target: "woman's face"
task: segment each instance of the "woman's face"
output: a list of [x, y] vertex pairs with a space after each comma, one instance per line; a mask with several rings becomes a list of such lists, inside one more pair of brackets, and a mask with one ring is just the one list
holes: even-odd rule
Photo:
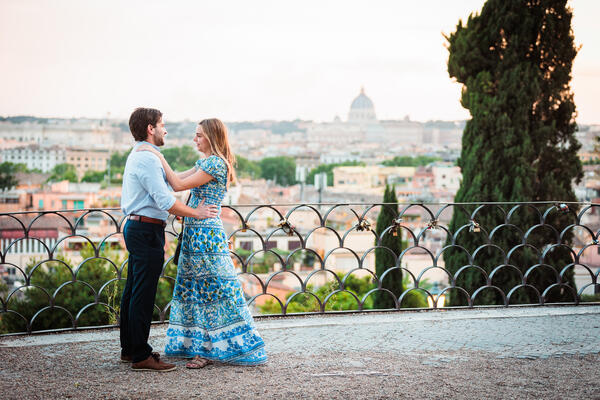
[[210, 155], [210, 144], [204, 133], [201, 125], [198, 125], [196, 130], [196, 134], [194, 137], [194, 141], [196, 144], [198, 150], [206, 155]]

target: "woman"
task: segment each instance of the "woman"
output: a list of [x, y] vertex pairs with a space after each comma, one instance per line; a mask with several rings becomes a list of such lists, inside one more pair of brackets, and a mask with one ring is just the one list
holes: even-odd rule
[[[227, 236], [220, 218], [198, 220], [186, 217], [177, 274], [171, 306], [165, 355], [193, 357], [185, 366], [189, 368], [201, 368], [216, 361], [240, 365], [256, 365], [265, 363], [267, 359], [263, 340], [257, 332], [229, 253]], [[153, 152], [160, 158], [170, 184], [175, 191], [191, 189], [190, 207], [195, 207], [203, 201], [220, 206], [230, 182], [235, 180], [234, 162], [235, 158], [230, 148], [225, 125], [219, 119], [207, 119], [198, 124], [194, 140], [199, 151], [208, 157], [197, 161], [193, 170], [178, 174], [173, 171], [161, 153], [148, 146], [139, 149]]]

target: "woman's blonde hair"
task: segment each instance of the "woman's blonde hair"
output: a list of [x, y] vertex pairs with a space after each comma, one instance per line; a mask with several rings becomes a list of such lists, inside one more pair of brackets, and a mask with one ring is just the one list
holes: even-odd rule
[[210, 145], [212, 154], [217, 156], [224, 160], [227, 166], [228, 173], [227, 188], [229, 183], [237, 181], [235, 170], [236, 159], [229, 144], [227, 128], [223, 122], [215, 118], [202, 120], [199, 124]]

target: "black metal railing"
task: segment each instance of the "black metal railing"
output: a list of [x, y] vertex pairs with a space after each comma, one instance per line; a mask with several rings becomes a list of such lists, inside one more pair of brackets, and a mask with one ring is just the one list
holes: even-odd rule
[[[400, 309], [495, 306], [596, 303], [598, 299], [600, 266], [600, 204], [566, 203], [552, 201], [528, 203], [422, 203], [400, 204], [397, 209], [392, 204], [304, 204], [223, 206], [223, 219], [230, 241], [231, 255], [254, 315], [287, 315], [301, 313], [356, 312], [380, 309]], [[114, 326], [118, 323], [120, 294], [126, 278], [127, 252], [121, 235], [125, 219], [118, 208], [0, 213], [0, 272], [4, 282], [0, 289], [0, 334], [81, 328], [85, 326]], [[180, 223], [171, 216], [167, 229], [167, 251], [155, 306], [155, 321], [168, 320], [170, 300], [176, 274], [172, 256]], [[391, 214], [387, 226], [376, 229], [378, 215], [385, 210]]]

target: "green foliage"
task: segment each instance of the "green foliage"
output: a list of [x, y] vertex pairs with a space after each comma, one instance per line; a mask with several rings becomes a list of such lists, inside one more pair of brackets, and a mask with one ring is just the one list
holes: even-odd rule
[[5, 299], [7, 298], [8, 294], [8, 287], [6, 283], [1, 279], [0, 280], [0, 298]]
[[106, 171], [99, 171], [87, 170], [81, 180], [83, 182], [93, 182], [98, 183], [103, 181], [106, 174]]
[[[288, 306], [287, 313], [298, 313], [319, 311], [319, 303], [311, 294], [297, 294], [292, 300]], [[358, 303], [351, 293], [340, 292], [332, 296], [328, 301], [325, 310], [358, 310]], [[370, 276], [358, 278], [350, 274], [345, 281], [345, 290], [354, 294], [360, 299], [373, 287]], [[314, 285], [308, 284], [307, 291], [315, 294], [322, 303], [328, 295], [340, 289], [339, 280], [332, 280], [315, 290]], [[260, 308], [262, 314], [276, 314], [281, 313], [281, 309], [277, 300], [269, 299]], [[369, 309], [373, 308], [373, 296], [369, 296], [365, 301], [364, 309]], [[344, 276], [342, 272], [337, 272], [337, 277], [341, 281]], [[285, 296], [287, 301], [292, 295], [292, 292]]]
[[[13, 296], [8, 304], [8, 308], [18, 312], [30, 320], [36, 312], [49, 305], [49, 299], [43, 290], [52, 296], [58, 287], [73, 280], [78, 267], [65, 257], [58, 255], [57, 260], [43, 263], [33, 273], [30, 285], [37, 286], [22, 290], [22, 296]], [[78, 327], [117, 324], [122, 292], [128, 275], [126, 266], [120, 280], [109, 283], [99, 295], [98, 301], [111, 307], [96, 304], [85, 310], [78, 321]], [[117, 278], [117, 272], [110, 262], [100, 258], [94, 258], [93, 250], [89, 244], [81, 248], [82, 263], [76, 276], [77, 280], [87, 282], [97, 293], [107, 281]], [[55, 305], [66, 309], [75, 317], [82, 308], [95, 301], [93, 290], [81, 282], [72, 282], [61, 288], [56, 295]], [[35, 320], [32, 326], [32, 330], [42, 330], [72, 327], [72, 322], [67, 312], [56, 308], [43, 311]], [[22, 332], [26, 330], [26, 324], [24, 320], [12, 313], [0, 314], [0, 333]], [[160, 278], [155, 303], [163, 310], [172, 298], [174, 279]], [[111, 260], [119, 269], [123, 263], [127, 250], [116, 247], [108, 248], [106, 244], [99, 252], [99, 256]], [[176, 278], [176, 266], [171, 262], [165, 267], [164, 275], [172, 278]], [[32, 260], [26, 267], [26, 271], [30, 272], [38, 262]], [[173, 253], [176, 241], [172, 241], [169, 254]], [[154, 321], [159, 319], [158, 311], [154, 309]], [[0, 287], [0, 297], [7, 298]]]
[[188, 145], [183, 145], [185, 146], [171, 148], [167, 148], [161, 151], [166, 160], [174, 171], [185, 171], [193, 168], [196, 162], [200, 157], [198, 151], [192, 147]]
[[[402, 230], [398, 229], [397, 236], [394, 236], [392, 230], [383, 235], [384, 230], [393, 225], [394, 221], [398, 214], [398, 210], [397, 199], [394, 187], [386, 186], [383, 199], [383, 203], [392, 203], [382, 207], [377, 219], [376, 230], [377, 235], [381, 238], [380, 246], [388, 248], [376, 248], [375, 253], [376, 276], [380, 279], [387, 270], [396, 266], [397, 257], [402, 253]], [[382, 287], [392, 292], [397, 299], [404, 290], [402, 282], [402, 270], [398, 269], [389, 272], [382, 280]], [[395, 308], [395, 301], [389, 293], [382, 291], [377, 291], [375, 295], [374, 308], [381, 309]], [[388, 251], [387, 249], [391, 250], [393, 254]]]
[[[472, 117], [467, 123], [462, 138], [462, 151], [458, 164], [462, 170], [462, 182], [454, 202], [513, 201], [522, 202], [544, 200], [577, 201], [571, 184], [582, 179], [581, 163], [577, 155], [580, 145], [576, 139], [575, 107], [570, 85], [572, 63], [576, 53], [571, 25], [572, 14], [565, 0], [545, 0], [526, 3], [488, 0], [479, 14], [471, 15], [465, 24], [459, 21], [455, 32], [447, 37], [449, 53], [448, 74], [464, 85], [461, 100], [463, 106], [469, 110]], [[463, 231], [456, 241], [472, 254], [477, 247], [485, 242], [485, 234], [504, 221], [504, 215], [493, 207], [486, 207], [477, 214], [477, 221], [482, 228], [481, 233]], [[485, 282], [480, 271], [470, 269], [461, 274], [455, 283], [472, 293]], [[504, 257], [496, 250], [489, 248], [479, 254], [475, 262], [490, 273], [493, 268], [504, 263]], [[508, 251], [523, 240], [515, 229], [503, 229], [494, 236], [494, 244]], [[452, 274], [470, 262], [464, 252], [453, 248], [444, 253], [445, 266]], [[524, 231], [540, 222], [537, 214], [530, 209], [523, 209], [513, 215], [510, 222]], [[510, 262], [524, 273], [531, 266], [538, 263], [537, 256], [526, 248], [512, 254]], [[554, 274], [549, 268], [532, 274], [527, 280], [541, 292], [556, 280]], [[506, 293], [521, 281], [518, 275], [507, 269], [495, 277], [493, 283]], [[544, 261], [559, 270], [571, 261], [567, 250], [559, 248], [547, 255]], [[556, 240], [549, 230], [538, 230], [527, 239], [529, 243], [540, 249]], [[537, 303], [538, 299], [533, 290], [524, 288], [514, 292], [510, 302], [523, 303]], [[469, 214], [455, 208], [449, 228], [452, 233], [469, 223]], [[545, 221], [560, 232], [573, 220], [569, 216], [555, 212]], [[477, 296], [477, 304], [501, 304], [501, 295], [490, 288]], [[557, 289], [548, 293], [547, 302], [569, 300], [568, 291]], [[451, 305], [465, 305], [465, 299], [452, 291]], [[563, 276], [563, 282], [574, 287], [573, 276], [571, 271]], [[569, 244], [573, 239], [569, 233], [561, 242]]]
[[26, 164], [22, 163], [17, 163], [12, 165], [14, 165], [14, 170], [15, 172], [24, 173], [36, 172], [40, 172], [40, 170], [38, 169], [28, 169]]
[[[359, 278], [351, 274], [346, 279], [344, 287], [346, 292], [338, 292], [330, 297], [325, 307], [326, 311], [358, 310], [358, 303], [356, 299], [362, 300], [368, 292], [376, 287], [372, 282], [371, 276], [366, 276]], [[311, 294], [305, 293], [296, 294], [290, 302], [287, 309], [287, 313], [294, 313], [315, 312], [320, 310], [318, 301]], [[319, 298], [321, 304], [332, 293], [340, 289], [339, 283], [337, 279], [333, 279], [317, 289], [311, 284], [307, 284], [307, 291], [312, 293]], [[426, 295], [418, 291], [412, 291], [407, 294], [404, 299], [401, 306], [404, 308], [420, 308], [427, 307]], [[277, 314], [281, 313], [281, 308], [276, 300], [272, 299], [268, 299], [259, 309], [262, 314]], [[364, 310], [377, 308], [374, 303], [376, 295], [372, 294], [365, 299], [363, 307]], [[341, 282], [345, 273], [337, 272], [337, 277]], [[294, 293], [288, 293], [282, 303], [284, 304]]]
[[[48, 296], [52, 296], [60, 286], [70, 281], [56, 293], [55, 306], [64, 308], [75, 318], [82, 308], [94, 301], [94, 289], [97, 293], [105, 283], [117, 276], [116, 270], [108, 261], [100, 259], [86, 260], [94, 256], [93, 250], [89, 244], [80, 250], [83, 261], [78, 270], [69, 259], [61, 255], [56, 257], [57, 261], [51, 261], [40, 264], [31, 275], [31, 287], [22, 291], [22, 298], [12, 297], [7, 307], [19, 313], [29, 320], [34, 316], [36, 312], [50, 305], [50, 300]], [[66, 311], [56, 308], [45, 310], [38, 315], [32, 325], [32, 330], [40, 330], [68, 328], [73, 326], [73, 321]], [[116, 322], [116, 315], [103, 305], [95, 305], [85, 310], [78, 321], [77, 326], [90, 326], [105, 325]], [[12, 313], [2, 314], [0, 325], [0, 332], [5, 333], [26, 331], [26, 325], [24, 320]], [[109, 305], [117, 311], [123, 283], [115, 282], [104, 289], [100, 296], [99, 301]], [[119, 268], [122, 261], [119, 257], [123, 252], [116, 248], [112, 249], [103, 247], [99, 255], [112, 260]], [[26, 265], [26, 272], [30, 273], [39, 261], [33, 260]], [[81, 282], [73, 282], [75, 278], [79, 281], [87, 282], [93, 289]]]
[[26, 164], [20, 163], [2, 162], [4, 163], [0, 163], [0, 191], [10, 189], [14, 187], [19, 183], [16, 177], [16, 173], [41, 173], [41, 170], [37, 169], [28, 169]]
[[129, 154], [129, 151], [122, 152], [116, 152], [112, 153], [109, 161], [110, 169], [110, 183], [121, 183], [122, 179], [118, 177], [123, 175], [126, 162], [127, 158]]
[[295, 177], [296, 165], [294, 157], [280, 156], [278, 157], [270, 157], [262, 159], [259, 163], [261, 170], [262, 178], [273, 180], [278, 184], [282, 186], [289, 186], [296, 183]]
[[581, 297], [581, 302], [600, 302], [600, 293], [596, 294], [582, 294]]
[[424, 166], [437, 161], [441, 161], [441, 158], [437, 157], [425, 156], [414, 156], [416, 157], [408, 156], [397, 156], [392, 159], [384, 161], [382, 164], [385, 166], [402, 166], [411, 167]]
[[78, 182], [77, 174], [76, 171], [75, 166], [71, 164], [64, 163], [62, 164], [58, 164], [51, 170], [51, 175], [48, 179], [48, 181], [54, 181], [54, 182], [66, 180], [70, 182]]
[[310, 171], [307, 178], [307, 184], [314, 184], [314, 178], [316, 174], [323, 173], [327, 173], [327, 185], [332, 187], [334, 183], [333, 180], [334, 179], [333, 172], [333, 168], [340, 166], [363, 166], [367, 165], [363, 162], [353, 161], [347, 161], [342, 163], [322, 164], [320, 165]]
[[0, 191], [7, 190], [12, 188], [18, 184], [18, 182], [15, 176], [16, 173], [19, 172], [19, 165], [23, 164], [14, 164], [10, 162], [4, 162], [0, 164]]
[[239, 177], [248, 178], [253, 178], [253, 179], [261, 177], [261, 168], [259, 163], [254, 161], [249, 160], [241, 156], [237, 155], [236, 158], [237, 165], [236, 166], [236, 172]]
[[[247, 267], [247, 271], [258, 274], [262, 274], [275, 271], [274, 264], [279, 263], [283, 265], [291, 252], [292, 251], [283, 250], [278, 248], [274, 248], [267, 252], [259, 252], [254, 255], [250, 261], [249, 265]], [[243, 259], [247, 260], [253, 252], [242, 248], [235, 249], [235, 253]], [[301, 252], [297, 252], [291, 257], [289, 259], [287, 263], [288, 268], [291, 269], [294, 263], [301, 261]], [[283, 261], [283, 264], [281, 261], [273, 252], [279, 255]]]
[[122, 152], [115, 152], [111, 154], [110, 161], [110, 167], [116, 171], [123, 171], [129, 154], [129, 151], [124, 151]]
[[[414, 290], [407, 293], [402, 300], [402, 302], [400, 305], [401, 308], [426, 308], [430, 306], [428, 306], [427, 295], [421, 290]], [[414, 283], [412, 279], [409, 274], [403, 274], [402, 285], [405, 292], [409, 290], [414, 287]], [[419, 289], [431, 290], [434, 285], [428, 281], [427, 277], [419, 282]], [[403, 248], [407, 245], [405, 241], [403, 241]]]
[[408, 292], [402, 300], [402, 302], [400, 305], [401, 308], [428, 308], [427, 296], [422, 291], [418, 290], [415, 290]]
[[39, 124], [47, 124], [49, 119], [45, 118], [41, 118], [33, 116], [21, 115], [19, 116], [10, 116], [2, 119], [5, 121], [12, 122], [10, 123], [20, 124], [25, 122], [29, 122]]

